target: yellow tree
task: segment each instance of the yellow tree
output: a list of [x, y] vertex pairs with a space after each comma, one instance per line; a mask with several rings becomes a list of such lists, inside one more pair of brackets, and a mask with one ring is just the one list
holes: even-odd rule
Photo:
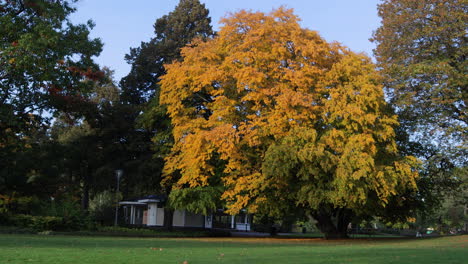
[[[199, 190], [219, 183], [224, 187], [220, 198], [225, 201], [229, 212], [234, 214], [243, 209], [253, 212], [267, 212], [271, 214], [292, 206], [305, 209], [318, 220], [318, 226], [329, 238], [346, 236], [346, 228], [352, 216], [372, 207], [384, 207], [395, 195], [416, 189], [415, 182], [417, 175], [412, 169], [415, 159], [398, 157], [393, 128], [398, 124], [396, 117], [388, 111], [379, 78], [369, 58], [352, 52], [337, 43], [328, 43], [319, 36], [317, 32], [301, 28], [293, 11], [280, 8], [269, 14], [241, 11], [222, 20], [223, 26], [215, 38], [207, 42], [196, 42], [182, 50], [183, 61], [167, 65], [167, 73], [161, 80], [161, 103], [166, 105], [172, 121], [175, 144], [165, 166], [165, 174], [175, 190]], [[171, 175], [178, 175], [176, 180]]]

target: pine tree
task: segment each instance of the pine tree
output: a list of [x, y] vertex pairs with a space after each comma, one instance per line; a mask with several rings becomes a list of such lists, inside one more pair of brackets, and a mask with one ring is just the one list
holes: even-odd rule
[[165, 73], [164, 64], [180, 59], [180, 49], [191, 43], [193, 38], [198, 37], [205, 39], [212, 37], [214, 33], [210, 24], [211, 20], [209, 16], [209, 11], [197, 0], [181, 0], [172, 12], [156, 20], [154, 27], [155, 37], [148, 42], [142, 42], [140, 47], [130, 49], [130, 53], [125, 56], [126, 61], [132, 65], [130, 73], [122, 79], [121, 84], [123, 91], [123, 100], [133, 104], [140, 104], [148, 101], [153, 97], [158, 97], [158, 83], [160, 79]]
[[[193, 45], [192, 39], [197, 38], [206, 40], [212, 37], [214, 33], [210, 24], [209, 11], [197, 0], [181, 0], [172, 12], [156, 20], [154, 27], [155, 37], [148, 42], [142, 42], [140, 47], [131, 49], [130, 53], [126, 55], [126, 61], [132, 65], [130, 73], [121, 80], [122, 93], [121, 100], [133, 109], [134, 126], [144, 129], [139, 129], [139, 133], [144, 140], [139, 142], [146, 149], [150, 149], [149, 155], [139, 156], [138, 160], [144, 163], [152, 163], [163, 164], [165, 155], [169, 152], [173, 141], [171, 134], [171, 124], [164, 108], [159, 105], [159, 81], [166, 72], [164, 64], [181, 59], [180, 50], [187, 45]], [[164, 224], [168, 229], [172, 229], [172, 211], [167, 204], [165, 211]], [[172, 183], [168, 181], [162, 183], [165, 191], [169, 197]]]

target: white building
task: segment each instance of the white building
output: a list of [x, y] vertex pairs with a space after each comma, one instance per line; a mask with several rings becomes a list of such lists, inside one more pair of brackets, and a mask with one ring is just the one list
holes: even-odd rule
[[[242, 213], [238, 215], [227, 215], [221, 210], [209, 215], [196, 214], [185, 210], [175, 210], [173, 216], [173, 227], [190, 228], [205, 228], [209, 229], [214, 228], [230, 229], [244, 231], [250, 231], [252, 217], [250, 214]], [[164, 209], [163, 205], [165, 201], [165, 196], [151, 195], [145, 197], [124, 201], [119, 203], [123, 210], [121, 210], [122, 214], [120, 217], [123, 218], [124, 223], [130, 225], [154, 227], [162, 227], [164, 223]]]

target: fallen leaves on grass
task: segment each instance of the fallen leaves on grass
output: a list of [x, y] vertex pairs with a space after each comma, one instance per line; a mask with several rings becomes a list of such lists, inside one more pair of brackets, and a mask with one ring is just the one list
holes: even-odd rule
[[149, 249], [153, 250], [156, 250], [163, 251], [163, 248], [159, 248], [152, 247]]

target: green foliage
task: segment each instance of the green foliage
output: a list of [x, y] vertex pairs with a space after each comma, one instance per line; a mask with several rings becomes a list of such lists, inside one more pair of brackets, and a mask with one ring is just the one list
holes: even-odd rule
[[122, 96], [124, 101], [136, 105], [146, 102], [154, 96], [157, 102], [159, 98], [158, 80], [165, 74], [164, 64], [180, 59], [180, 49], [190, 43], [195, 37], [206, 39], [212, 37], [214, 33], [210, 24], [212, 20], [208, 17], [209, 12], [199, 0], [181, 0], [174, 10], [168, 14], [156, 20], [154, 27], [155, 36], [148, 42], [142, 42], [141, 46], [137, 48], [131, 48], [129, 53], [125, 58], [128, 63], [133, 66], [129, 74], [121, 80], [121, 86], [123, 90]]
[[98, 227], [97, 231], [100, 232], [111, 234], [120, 234], [125, 235], [123, 234], [130, 235], [139, 236], [152, 235], [157, 234], [157, 231], [149, 229], [141, 228], [134, 228], [120, 227], [108, 226]]
[[93, 223], [91, 218], [85, 211], [81, 210], [79, 200], [71, 195], [67, 195], [43, 204], [39, 212], [44, 216], [49, 216], [58, 217], [62, 219], [63, 226], [63, 230], [75, 230], [88, 229], [93, 227]]
[[85, 25], [74, 25], [68, 20], [68, 16], [76, 10], [72, 5], [75, 1], [44, 1], [16, 0], [0, 4], [0, 51], [1, 55], [0, 60], [0, 120], [0, 150], [11, 145], [16, 141], [17, 146], [33, 129], [42, 123], [42, 111], [47, 110], [53, 112], [60, 110], [72, 112], [86, 104], [82, 99], [80, 95], [88, 93], [93, 80], [100, 76], [96, 73], [97, 67], [92, 60], [92, 56], [96, 56], [101, 52], [102, 43], [97, 39], [89, 39], [89, 31], [93, 26], [92, 21]]
[[[54, 1], [40, 0], [36, 1], [26, 0], [16, 0], [0, 2], [0, 159], [2, 163], [0, 170], [0, 193], [10, 196], [16, 195], [23, 196], [35, 194], [42, 199], [50, 196], [57, 188], [55, 179], [60, 177], [55, 161], [58, 148], [50, 140], [47, 129], [50, 119], [62, 112], [82, 117], [93, 105], [87, 98], [91, 91], [95, 80], [100, 79], [102, 75], [92, 58], [100, 53], [103, 43], [98, 39], [91, 39], [89, 35], [93, 25], [91, 21], [86, 24], [72, 24], [68, 18], [75, 10], [74, 6], [75, 0]], [[39, 180], [44, 175], [51, 178]]]
[[41, 203], [37, 196], [20, 196], [18, 197], [14, 195], [11, 197], [6, 197], [8, 196], [2, 197], [0, 194], [0, 213], [6, 213], [13, 212], [23, 214], [27, 214], [36, 213]]
[[207, 215], [212, 212], [222, 207], [220, 198], [222, 193], [222, 187], [215, 187], [207, 186], [205, 187], [189, 188], [172, 190], [169, 196], [170, 205], [172, 208], [183, 209], [192, 212]]
[[[13, 226], [0, 226], [0, 234], [35, 234], [38, 232], [30, 228], [19, 227]], [[8, 224], [8, 222], [4, 221], [6, 222], [0, 222], [3, 223]]]
[[230, 236], [230, 233], [225, 231], [208, 231], [182, 230], [178, 230], [170, 232], [160, 230], [156, 230], [139, 228], [113, 227], [110, 226], [106, 227], [102, 227], [98, 228], [96, 234], [106, 235], [121, 236], [127, 236], [150, 237], [225, 237]]
[[8, 224], [18, 227], [28, 228], [36, 231], [53, 230], [65, 230], [66, 226], [62, 218], [53, 216], [35, 216], [29, 215], [19, 214], [10, 216], [8, 220]]
[[98, 222], [102, 225], [103, 224], [111, 224], [114, 220], [116, 199], [121, 200], [123, 195], [119, 194], [116, 198], [116, 194], [109, 191], [104, 191], [97, 194], [90, 201], [90, 205], [89, 209], [91, 216], [93, 220]]
[[[150, 184], [150, 180], [157, 179], [157, 173], [153, 173], [156, 166], [144, 168], [133, 168], [131, 162], [135, 163], [136, 157], [140, 158], [139, 152], [143, 152], [151, 158], [150, 148], [143, 149], [140, 143], [142, 132], [127, 133], [134, 125], [130, 119], [127, 107], [120, 103], [119, 90], [115, 85], [112, 78], [112, 71], [104, 68], [104, 78], [96, 82], [88, 99], [93, 103], [93, 111], [88, 111], [83, 119], [64, 114], [57, 119], [52, 128], [52, 137], [63, 149], [62, 159], [57, 162], [63, 166], [63, 170], [66, 175], [66, 188], [72, 192], [79, 193], [82, 198], [82, 206], [86, 211], [89, 198], [116, 185], [115, 172], [117, 168], [124, 169], [125, 172], [121, 181], [123, 189], [135, 189], [133, 184], [138, 184], [141, 178], [148, 177], [145, 185], [148, 189], [157, 188], [158, 184]], [[126, 182], [126, 177], [134, 179]]]
[[379, 15], [382, 19], [382, 25], [374, 32], [372, 40], [377, 46], [374, 53], [384, 79], [387, 96], [399, 116], [400, 126], [398, 133], [400, 149], [405, 153], [419, 157], [423, 162], [418, 181], [419, 193], [404, 202], [410, 202], [418, 208], [418, 223], [423, 225], [442, 221], [434, 221], [434, 217], [439, 209], [450, 198], [461, 182], [454, 175], [455, 167], [466, 167], [468, 146], [467, 136], [468, 132], [468, 115], [467, 111], [468, 101], [468, 77], [466, 55], [468, 51], [466, 28], [466, 22], [468, 18], [468, 6], [466, 0], [384, 0], [378, 7]]
[[[468, 174], [467, 167], [455, 168], [450, 171], [452, 177], [458, 181], [448, 188], [445, 186], [441, 186], [439, 191], [437, 192], [440, 196], [430, 209], [430, 213], [422, 214], [418, 220], [418, 224], [423, 227], [430, 227], [434, 228], [442, 233], [447, 234], [451, 231], [461, 229], [467, 232], [468, 222]], [[438, 189], [433, 187], [430, 191]]]
[[382, 19], [382, 25], [374, 32], [373, 41], [378, 45], [374, 52], [385, 79], [387, 94], [394, 105], [409, 134], [424, 143], [437, 142], [436, 148], [443, 148], [443, 154], [461, 162], [466, 162], [468, 119], [467, 107], [468, 103], [468, 77], [466, 56], [468, 49], [466, 31], [466, 22], [468, 18], [468, 7], [465, 0], [385, 0], [379, 6], [379, 15]]

